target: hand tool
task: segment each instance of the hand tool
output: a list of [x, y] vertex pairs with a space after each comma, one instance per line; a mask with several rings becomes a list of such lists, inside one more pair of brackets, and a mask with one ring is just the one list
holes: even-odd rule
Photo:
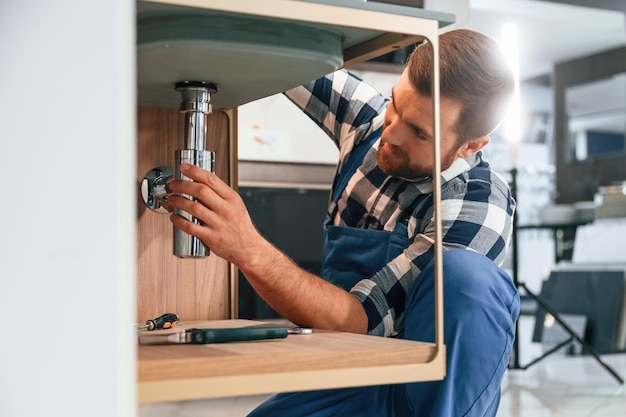
[[288, 333], [291, 334], [299, 334], [306, 335], [314, 333], [312, 328], [295, 327], [291, 327], [289, 328], [288, 329]]
[[288, 334], [308, 334], [313, 333], [311, 329], [290, 328], [280, 327], [243, 327], [239, 328], [197, 328], [185, 329], [175, 333], [163, 333], [155, 334], [139, 333], [139, 343], [144, 345], [167, 344], [205, 344], [257, 340], [286, 338]]
[[148, 320], [145, 325], [138, 326], [137, 330], [145, 329], [150, 330], [163, 329], [167, 329], [177, 325], [179, 322], [179, 318], [177, 314], [171, 313], [166, 313], [152, 320]]

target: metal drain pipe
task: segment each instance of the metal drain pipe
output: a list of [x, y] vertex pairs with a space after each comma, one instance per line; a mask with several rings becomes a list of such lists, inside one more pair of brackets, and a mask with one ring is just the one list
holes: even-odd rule
[[[205, 150], [206, 144], [206, 116], [212, 112], [210, 101], [211, 95], [217, 91], [216, 86], [210, 83], [185, 81], [176, 84], [176, 90], [182, 93], [180, 111], [184, 116], [185, 120], [184, 137], [184, 149], [175, 151], [175, 179], [190, 179], [180, 173], [180, 165], [184, 163], [195, 165], [214, 173], [215, 152]], [[187, 234], [174, 226], [174, 240], [173, 249], [176, 256], [183, 258], [196, 258], [209, 256], [209, 251], [197, 237]], [[177, 214], [196, 224], [202, 224], [199, 220], [187, 213], [176, 209]], [[187, 198], [194, 199], [190, 196], [182, 194]]]
[[[141, 184], [141, 192], [144, 203], [152, 210], [161, 213], [168, 213], [163, 206], [168, 197], [167, 184], [174, 176], [176, 179], [191, 180], [180, 172], [180, 165], [184, 163], [198, 166], [210, 172], [214, 172], [215, 152], [205, 150], [207, 129], [206, 122], [206, 117], [212, 110], [210, 102], [211, 94], [217, 92], [217, 88], [214, 84], [201, 81], [184, 81], [176, 84], [176, 90], [180, 92], [182, 96], [180, 111], [185, 118], [184, 139], [184, 149], [175, 150], [175, 169], [166, 166], [156, 167], [146, 174]], [[210, 252], [204, 245], [201, 240], [174, 227], [173, 254], [181, 258], [201, 258], [209, 256]], [[200, 220], [183, 211], [176, 209], [177, 214], [196, 224], [201, 224]], [[192, 199], [189, 195], [181, 194], [181, 196]]]

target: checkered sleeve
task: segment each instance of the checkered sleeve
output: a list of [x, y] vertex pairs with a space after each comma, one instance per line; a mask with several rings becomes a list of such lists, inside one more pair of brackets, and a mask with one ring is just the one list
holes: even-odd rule
[[[475, 169], [446, 183], [442, 188], [442, 203], [443, 249], [463, 248], [484, 254], [498, 264], [503, 263], [512, 228], [512, 219], [515, 203], [504, 180], [492, 171], [487, 169]], [[414, 213], [409, 224], [409, 235], [413, 237], [413, 241], [403, 252], [370, 278], [360, 281], [351, 291], [361, 302], [369, 318], [368, 333], [381, 336], [394, 336], [404, 329], [404, 316], [405, 300], [410, 288], [420, 279], [421, 272], [434, 257], [434, 224], [432, 220], [432, 203], [420, 205]]]
[[372, 122], [384, 110], [387, 100], [371, 86], [352, 73], [345, 70], [339, 70], [302, 86], [289, 90], [284, 94], [310, 118], [342, 149], [348, 140], [351, 144], [360, 142], [373, 129]]

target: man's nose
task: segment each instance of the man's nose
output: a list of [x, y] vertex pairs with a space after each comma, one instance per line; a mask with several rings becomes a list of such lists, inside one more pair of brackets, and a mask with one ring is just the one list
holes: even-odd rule
[[388, 143], [392, 145], [400, 145], [400, 138], [398, 132], [397, 125], [392, 121], [389, 123], [385, 123], [381, 136], [383, 142]]

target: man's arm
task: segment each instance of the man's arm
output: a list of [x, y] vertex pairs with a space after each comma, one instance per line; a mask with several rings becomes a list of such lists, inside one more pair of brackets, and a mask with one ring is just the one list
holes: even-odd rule
[[372, 126], [373, 120], [384, 112], [387, 101], [378, 91], [355, 75], [345, 70], [339, 70], [304, 85], [288, 90], [284, 94], [327, 134], [336, 143], [339, 148], [343, 148], [345, 142], [350, 142], [350, 147], [359, 142], [378, 126]]
[[203, 225], [197, 225], [175, 214], [171, 214], [171, 220], [176, 227], [201, 239], [212, 252], [237, 266], [261, 297], [288, 320], [303, 326], [358, 333], [367, 333], [367, 317], [361, 304], [355, 296], [303, 270], [258, 233], [240, 196], [215, 175], [192, 165], [181, 165], [181, 173], [195, 181], [173, 181], [168, 185], [172, 192], [192, 195], [199, 203], [173, 194], [169, 199], [169, 206], [183, 210], [202, 221]]

